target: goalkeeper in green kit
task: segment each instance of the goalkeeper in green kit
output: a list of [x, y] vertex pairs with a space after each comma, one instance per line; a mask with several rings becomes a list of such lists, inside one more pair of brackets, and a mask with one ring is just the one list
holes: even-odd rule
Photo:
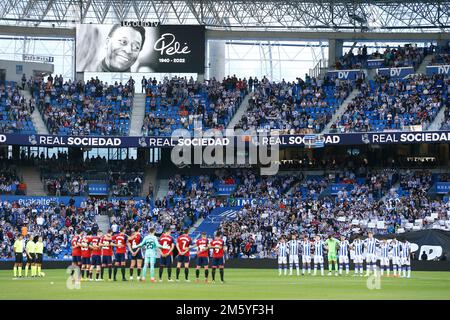
[[170, 249], [170, 247], [160, 245], [157, 238], [154, 234], [156, 229], [150, 227], [149, 234], [144, 238], [140, 244], [136, 245], [134, 249], [145, 247], [145, 255], [144, 266], [142, 272], [142, 276], [140, 281], [144, 282], [145, 280], [148, 265], [150, 264], [150, 270], [151, 282], [155, 282], [155, 266], [157, 254], [157, 249], [159, 248]]
[[339, 244], [339, 240], [338, 240], [330, 235], [329, 235], [327, 240], [325, 241], [325, 245], [328, 251], [328, 265], [329, 271], [328, 276], [332, 276], [332, 266], [334, 263], [335, 271], [335, 275], [338, 276], [338, 272], [337, 253], [337, 245]]

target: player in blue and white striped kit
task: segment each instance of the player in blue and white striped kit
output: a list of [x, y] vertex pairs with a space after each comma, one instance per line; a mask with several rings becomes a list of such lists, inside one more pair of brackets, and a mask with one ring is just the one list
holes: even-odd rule
[[282, 274], [283, 264], [284, 266], [284, 275], [287, 275], [287, 256], [288, 252], [287, 243], [285, 242], [285, 238], [283, 235], [280, 240], [276, 246], [275, 249], [277, 252], [278, 258], [279, 272], [279, 276], [283, 275]]
[[354, 251], [354, 257], [353, 257], [355, 268], [355, 272], [354, 276], [358, 275], [358, 269], [361, 277], [363, 276], [363, 253], [364, 243], [360, 238], [358, 235], [355, 240], [352, 242], [351, 247]]
[[377, 265], [376, 266], [377, 259], [376, 255], [377, 249], [378, 244], [379, 246], [379, 240], [373, 237], [373, 233], [369, 231], [368, 236], [368, 238], [364, 240], [364, 244], [366, 251], [366, 276], [370, 276], [370, 269], [372, 268], [374, 275], [376, 275], [376, 271]]
[[323, 242], [318, 234], [315, 238], [314, 245], [314, 271], [313, 275], [315, 276], [317, 272], [317, 267], [319, 263], [320, 265], [321, 271], [321, 275], [324, 276], [324, 249], [325, 245], [324, 240]]
[[393, 238], [390, 244], [392, 248], [392, 253], [393, 255], [392, 259], [393, 269], [393, 273], [394, 277], [397, 277], [397, 269], [398, 271], [398, 276], [400, 276], [401, 268], [402, 265], [401, 258], [402, 244], [395, 238]]
[[390, 265], [389, 252], [391, 247], [389, 243], [388, 243], [386, 239], [383, 239], [380, 245], [380, 262], [381, 274], [383, 277], [385, 269], [387, 272], [387, 276], [389, 276], [390, 272]]
[[403, 279], [405, 277], [410, 278], [411, 276], [411, 262], [410, 260], [412, 252], [411, 251], [411, 246], [409, 242], [405, 239], [401, 245], [402, 245], [401, 257], [402, 269], [402, 275]]
[[350, 244], [348, 240], [344, 237], [346, 236], [341, 236], [341, 239], [339, 243], [339, 250], [338, 254], [339, 264], [339, 274], [342, 275], [343, 270], [343, 266], [345, 263], [346, 271], [346, 275], [350, 274], [349, 273], [349, 248]]
[[302, 252], [302, 264], [303, 266], [302, 271], [302, 275], [305, 275], [306, 267], [308, 268], [308, 274], [311, 274], [311, 242], [308, 237], [309, 236], [305, 236], [303, 241], [301, 242]]
[[298, 257], [299, 249], [299, 240], [297, 240], [297, 238], [296, 234], [292, 234], [291, 239], [292, 240], [289, 240], [287, 244], [288, 248], [289, 260], [289, 275], [292, 276], [293, 266], [295, 263], [297, 274], [298, 277], [299, 275], [299, 255]]

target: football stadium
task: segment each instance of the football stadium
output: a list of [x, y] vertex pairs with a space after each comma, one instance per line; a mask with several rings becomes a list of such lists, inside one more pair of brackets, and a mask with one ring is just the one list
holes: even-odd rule
[[0, 4], [0, 300], [435, 300], [450, 300], [450, 99], [450, 1], [435, 0], [407, 1], [313, 0], [148, 0], [2, 0]]

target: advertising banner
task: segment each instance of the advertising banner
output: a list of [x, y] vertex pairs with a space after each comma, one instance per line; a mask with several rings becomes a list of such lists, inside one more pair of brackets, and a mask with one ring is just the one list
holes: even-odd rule
[[108, 185], [104, 183], [89, 183], [88, 189], [89, 193], [89, 195], [108, 195]]
[[434, 66], [427, 66], [426, 69], [426, 74], [428, 75], [439, 74], [443, 74], [449, 76], [450, 74], [450, 65], [438, 65]]
[[360, 74], [361, 70], [357, 69], [358, 70], [334, 70], [328, 71], [328, 76], [331, 78], [337, 78], [343, 80], [354, 80], [356, 79], [358, 74]]
[[447, 194], [450, 190], [450, 182], [437, 182], [436, 185], [436, 193], [441, 194]]
[[[175, 146], [192, 147], [221, 146], [226, 147], [231, 144], [233, 138], [236, 146], [238, 140], [240, 141], [244, 140], [255, 145], [278, 145], [282, 147], [297, 146], [311, 146], [311, 135], [277, 135], [239, 136], [209, 138], [193, 136], [181, 138], [163, 137], [144, 137], [91, 136], [42, 135], [33, 134], [31, 135], [23, 134], [6, 134], [0, 134], [0, 145], [15, 145], [41, 147], [75, 147], [98, 148], [125, 148], [129, 147], [156, 148], [171, 148]], [[443, 130], [439, 131], [406, 131], [384, 132], [327, 134], [317, 135], [314, 141], [314, 146], [349, 145], [372, 144], [378, 145], [393, 144], [436, 143], [448, 143], [450, 140], [450, 130]]]
[[414, 74], [414, 68], [412, 67], [401, 67], [399, 68], [381, 68], [377, 69], [377, 74], [381, 76], [387, 76], [391, 78], [398, 78], [402, 79], [412, 74]]
[[379, 68], [383, 66], [384, 59], [368, 59], [367, 62], [367, 68], [372, 69]]
[[[56, 205], [63, 204], [68, 205], [71, 197], [67, 196], [55, 197], [57, 196], [26, 196], [4, 195], [0, 195], [0, 201], [17, 202], [21, 205], [25, 205], [34, 204], [40, 206], [49, 206], [52, 204], [58, 204]], [[80, 206], [82, 202], [86, 200], [86, 197], [77, 197], [72, 197], [75, 201], [75, 206]]]

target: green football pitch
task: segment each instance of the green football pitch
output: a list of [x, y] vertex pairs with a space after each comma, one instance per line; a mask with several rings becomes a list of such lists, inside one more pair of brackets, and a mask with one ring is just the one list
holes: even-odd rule
[[[225, 269], [225, 283], [185, 282], [167, 282], [166, 271], [163, 277], [165, 281], [156, 283], [131, 281], [125, 282], [120, 281], [114, 282], [81, 282], [80, 289], [68, 289], [67, 284], [68, 275], [64, 269], [44, 270], [46, 274], [44, 278], [29, 278], [13, 279], [13, 271], [0, 270], [0, 299], [61, 299], [65, 300], [80, 299], [88, 300], [97, 299], [176, 299], [188, 300], [205, 299], [253, 299], [257, 300], [264, 299], [446, 299], [450, 299], [450, 272], [412, 272], [412, 278], [391, 278], [383, 277], [377, 282], [375, 278], [354, 277], [352, 272], [347, 276], [316, 276], [278, 276], [278, 270], [244, 269]], [[195, 276], [195, 270], [191, 268], [189, 277], [192, 281]], [[220, 278], [217, 271], [216, 281]], [[118, 279], [122, 279], [119, 270]], [[184, 278], [183, 271], [179, 278]], [[201, 272], [201, 280], [205, 273]]]

